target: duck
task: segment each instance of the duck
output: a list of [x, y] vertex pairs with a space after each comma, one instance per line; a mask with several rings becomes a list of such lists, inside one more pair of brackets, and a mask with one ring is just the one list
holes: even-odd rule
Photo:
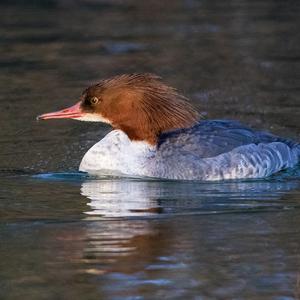
[[201, 115], [191, 104], [188, 99], [171, 86], [167, 84], [158, 76], [146, 73], [121, 74], [104, 80], [87, 87], [76, 104], [68, 108], [38, 116], [38, 120], [63, 119], [70, 119], [93, 122], [99, 122], [108, 124], [114, 129], [88, 150], [83, 157], [78, 170], [94, 176], [115, 176], [155, 178], [171, 180], [190, 180], [211, 181], [233, 179], [264, 178], [285, 169], [295, 167], [300, 161], [300, 144], [292, 140], [279, 137], [268, 132], [254, 129], [234, 120], [204, 120]]

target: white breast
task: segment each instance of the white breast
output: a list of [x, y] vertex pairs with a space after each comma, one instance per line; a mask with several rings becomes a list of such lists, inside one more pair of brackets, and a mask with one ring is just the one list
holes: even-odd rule
[[83, 158], [80, 165], [79, 170], [92, 174], [111, 175], [122, 175], [149, 176], [149, 170], [148, 165], [155, 152], [155, 147], [152, 146], [145, 142], [139, 142], [131, 141], [125, 133], [120, 130], [113, 130], [91, 148], [90, 148]]

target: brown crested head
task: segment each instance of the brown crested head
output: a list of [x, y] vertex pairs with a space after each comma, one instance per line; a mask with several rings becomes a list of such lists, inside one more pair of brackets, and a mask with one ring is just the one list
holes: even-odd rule
[[42, 115], [39, 119], [62, 118], [71, 118], [86, 121], [99, 121], [111, 124], [115, 129], [119, 129], [125, 132], [131, 140], [142, 141], [146, 141], [153, 145], [157, 143], [158, 136], [162, 133], [170, 130], [189, 127], [196, 123], [199, 119], [199, 114], [191, 105], [184, 96], [180, 94], [173, 88], [167, 85], [161, 81], [160, 77], [150, 74], [123, 74], [100, 82], [87, 88], [83, 93], [81, 97], [81, 101], [70, 108], [57, 112]]
[[86, 113], [100, 116], [99, 120], [110, 123], [116, 129], [120, 129], [126, 133], [131, 140], [145, 140], [152, 144], [155, 144], [160, 133], [174, 129], [189, 127], [198, 121], [199, 117], [198, 113], [191, 105], [184, 96], [180, 94], [173, 88], [163, 83], [159, 77], [151, 74], [125, 74], [102, 81], [86, 89], [82, 96], [81, 108]]

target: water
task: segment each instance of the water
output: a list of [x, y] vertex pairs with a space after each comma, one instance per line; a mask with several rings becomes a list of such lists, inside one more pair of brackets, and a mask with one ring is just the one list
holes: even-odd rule
[[154, 72], [185, 93], [207, 118], [232, 118], [300, 141], [299, 36], [300, 5], [298, 1], [193, 1], [140, 1], [56, 0], [38, 1], [5, 0], [0, 2], [0, 89], [0, 144], [0, 299], [65, 299], [256, 299], [288, 300], [300, 298], [300, 240], [299, 236], [300, 168], [282, 173], [264, 180], [234, 181], [210, 183], [108, 178], [90, 178], [76, 171], [86, 150], [111, 129], [104, 125], [62, 120], [36, 123], [36, 115], [73, 104], [86, 86], [104, 77], [125, 72]]

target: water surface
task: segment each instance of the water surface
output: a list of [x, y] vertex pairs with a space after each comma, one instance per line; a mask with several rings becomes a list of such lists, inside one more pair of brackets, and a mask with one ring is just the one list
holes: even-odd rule
[[84, 152], [111, 129], [105, 125], [63, 120], [35, 122], [36, 115], [73, 104], [86, 86], [104, 77], [127, 72], [154, 72], [182, 91], [209, 118], [232, 118], [300, 141], [299, 26], [299, 1], [195, 1], [129, 1], [72, 0], [24, 1], [1, 1], [0, 36], [0, 126], [0, 299], [115, 299], [224, 299], [287, 300], [300, 298], [300, 209], [300, 169], [290, 170], [264, 180], [234, 181], [209, 183], [109, 178], [90, 178], [76, 171]]

